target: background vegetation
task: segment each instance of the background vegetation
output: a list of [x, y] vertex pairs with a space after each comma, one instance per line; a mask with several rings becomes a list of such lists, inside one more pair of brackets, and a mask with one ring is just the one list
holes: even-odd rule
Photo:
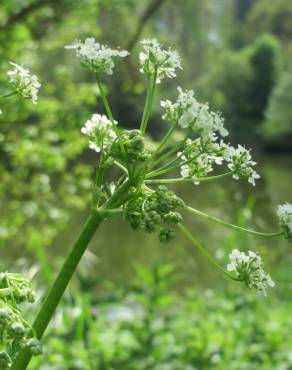
[[[292, 163], [292, 9], [290, 0], [183, 0], [2, 0], [0, 6], [0, 91], [5, 92], [9, 60], [25, 64], [37, 74], [43, 84], [37, 108], [16, 98], [0, 102], [2, 113], [0, 117], [0, 202], [1, 206], [0, 225], [1, 269], [22, 270], [35, 278], [35, 284], [40, 291], [45, 291], [70, 245], [77, 235], [90, 201], [91, 180], [96, 159], [95, 153], [88, 151], [86, 142], [80, 133], [80, 128], [90, 115], [103, 110], [93, 78], [63, 47], [74, 39], [92, 36], [111, 46], [131, 50], [131, 56], [117, 66], [115, 74], [107, 80], [107, 89], [114, 113], [124, 127], [137, 127], [144, 102], [145, 83], [137, 68], [138, 40], [144, 37], [154, 37], [178, 50], [183, 59], [184, 69], [176, 79], [161, 86], [150, 128], [154, 138], [160, 137], [166, 128], [159, 109], [159, 98], [175, 97], [177, 85], [194, 89], [199, 100], [210, 102], [211, 107], [222, 111], [234, 142], [253, 146], [262, 178], [254, 190], [239, 182], [183, 187], [180, 195], [198, 207], [244, 225], [268, 229], [276, 228], [274, 211], [277, 204], [286, 201], [291, 203]], [[292, 370], [291, 341], [287, 339], [291, 325], [291, 252], [287, 243], [261, 240], [236, 234], [189, 218], [192, 228], [218, 259], [224, 263], [231, 248], [255, 249], [261, 252], [278, 288], [265, 301], [260, 301], [238, 286], [227, 282], [191, 249], [183, 238], [164, 248], [151, 237], [132, 233], [125, 225], [115, 222], [104, 225], [94, 240], [64, 301], [45, 343], [46, 355], [35, 361], [31, 369], [107, 369], [126, 370], [261, 369]]]

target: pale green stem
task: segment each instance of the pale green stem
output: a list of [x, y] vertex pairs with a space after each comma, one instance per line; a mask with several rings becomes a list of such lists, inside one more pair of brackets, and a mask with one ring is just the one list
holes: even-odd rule
[[155, 167], [160, 163], [164, 161], [164, 160], [168, 158], [172, 155], [182, 146], [183, 146], [187, 138], [187, 136], [185, 139], [178, 143], [170, 150], [164, 154], [154, 162], [153, 163], [150, 167], [149, 165], [149, 169], [151, 169]]
[[258, 236], [267, 237], [276, 237], [282, 235], [283, 235], [284, 231], [282, 231], [270, 233], [261, 232], [248, 229], [245, 228], [237, 225], [232, 224], [228, 222], [218, 218], [205, 213], [189, 206], [185, 206], [185, 209], [189, 211], [191, 213], [195, 215], [197, 215], [211, 221], [237, 231], [247, 233]]
[[140, 128], [142, 135], [144, 135], [146, 131], [147, 126], [151, 112], [154, 97], [156, 84], [157, 74], [157, 70], [156, 68], [154, 74], [150, 79], [147, 94], [144, 109], [142, 118]]
[[178, 228], [192, 243], [200, 252], [202, 254], [208, 259], [211, 264], [212, 264], [227, 277], [235, 281], [240, 281], [240, 280], [232, 275], [221, 266], [207, 251], [197, 240], [190, 232], [186, 227], [181, 224], [176, 225]]
[[115, 160], [113, 163], [118, 167], [126, 174], [128, 174], [128, 171], [126, 167], [124, 166], [119, 162]]
[[191, 182], [194, 183], [199, 182], [197, 183], [206, 182], [217, 180], [231, 175], [232, 171], [222, 174], [208, 177], [196, 178], [180, 178], [160, 179], [153, 179], [147, 180], [147, 179], [143, 182], [150, 184], [170, 184], [183, 183], [187, 183]]
[[119, 130], [116, 125], [110, 108], [107, 98], [98, 74], [96, 74], [97, 83], [99, 88], [100, 93], [106, 112], [112, 125], [112, 127], [116, 135], [122, 152], [125, 157], [126, 157], [124, 146], [122, 142], [121, 137]]
[[8, 93], [4, 95], [0, 96], [0, 99], [3, 99], [8, 98], [17, 94], [17, 92], [15, 91]]
[[177, 125], [178, 121], [176, 121], [170, 128], [158, 146], [155, 150], [152, 155], [152, 159], [160, 152], [171, 136], [175, 129]]

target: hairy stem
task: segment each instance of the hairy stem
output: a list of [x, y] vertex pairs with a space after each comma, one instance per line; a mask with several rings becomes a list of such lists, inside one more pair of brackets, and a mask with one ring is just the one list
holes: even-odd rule
[[185, 209], [187, 210], [191, 213], [195, 215], [197, 215], [211, 221], [229, 228], [237, 231], [247, 233], [253, 235], [265, 237], [276, 237], [281, 235], [285, 232], [283, 231], [275, 232], [271, 233], [261, 232], [253, 230], [248, 229], [237, 225], [232, 224], [228, 222], [218, 218], [205, 213], [189, 206], [186, 206]]
[[[88, 245], [96, 230], [103, 220], [104, 216], [102, 213], [92, 212], [85, 224], [85, 225], [59, 273], [52, 287], [44, 301], [38, 314], [32, 326], [33, 329], [38, 339], [41, 339], [56, 310], [65, 291]], [[10, 370], [25, 370], [27, 367], [32, 357], [30, 353], [26, 348], [20, 351]]]

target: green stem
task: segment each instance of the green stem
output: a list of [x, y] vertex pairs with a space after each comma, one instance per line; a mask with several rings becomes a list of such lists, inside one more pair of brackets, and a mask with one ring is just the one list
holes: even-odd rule
[[197, 215], [211, 221], [229, 228], [238, 231], [251, 234], [252, 235], [267, 237], [276, 237], [281, 235], [285, 232], [282, 231], [270, 233], [260, 232], [244, 228], [245, 227], [238, 226], [225, 221], [213, 216], [207, 214], [201, 211], [186, 205], [185, 209], [189, 211], [191, 213], [195, 215]]
[[14, 91], [9, 93], [8, 93], [4, 95], [0, 96], [0, 99], [3, 99], [8, 98], [17, 94], [16, 91]]
[[152, 159], [153, 158], [160, 152], [171, 136], [175, 129], [177, 125], [178, 121], [176, 121], [170, 128], [162, 140], [159, 145], [155, 150], [152, 155]]
[[[96, 212], [92, 212], [85, 224], [84, 227], [79, 236], [56, 279], [52, 287], [43, 303], [39, 312], [32, 326], [38, 339], [42, 338], [45, 331], [54, 314], [57, 307], [75, 271], [79, 262], [96, 230], [103, 220], [104, 216], [100, 213]], [[25, 370], [29, 363], [32, 356], [27, 349], [22, 349], [16, 358], [10, 370]]]
[[143, 136], [145, 134], [150, 115], [152, 107], [155, 92], [157, 73], [157, 69], [156, 69], [153, 77], [151, 78], [150, 79], [147, 93], [145, 105], [141, 122], [140, 129]]
[[182, 183], [186, 183], [193, 182], [193, 183], [197, 182], [201, 183], [202, 182], [207, 182], [220, 179], [230, 175], [233, 173], [231, 171], [226, 173], [218, 175], [208, 177], [196, 178], [179, 178], [163, 179], [159, 179], [147, 180], [147, 179], [143, 182], [150, 184], [169, 184]]
[[207, 251], [197, 240], [189, 231], [188, 229], [181, 224], [179, 224], [177, 225], [180, 230], [192, 243], [200, 252], [202, 254], [208, 259], [211, 264], [212, 264], [227, 277], [235, 281], [241, 281], [229, 273], [210, 255]]
[[113, 163], [118, 167], [127, 175], [128, 175], [128, 171], [126, 167], [124, 166], [119, 162], [115, 160]]
[[122, 144], [121, 136], [119, 130], [116, 125], [110, 108], [107, 98], [98, 74], [97, 73], [96, 78], [98, 86], [101, 96], [105, 109], [110, 121], [111, 121], [112, 127], [115, 132], [116, 135], [122, 152], [125, 157], [126, 157], [126, 155], [123, 143]]
[[160, 163], [164, 161], [164, 160], [168, 158], [173, 154], [185, 143], [186, 139], [185, 137], [185, 139], [178, 143], [170, 150], [164, 154], [154, 162], [153, 163], [150, 167], [149, 165], [149, 169], [151, 169], [155, 167]]

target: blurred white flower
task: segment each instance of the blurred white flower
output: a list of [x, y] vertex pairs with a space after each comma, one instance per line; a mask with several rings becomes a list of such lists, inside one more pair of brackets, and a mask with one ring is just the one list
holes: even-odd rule
[[284, 229], [286, 238], [292, 241], [292, 204], [286, 203], [287, 204], [279, 205], [278, 207], [277, 214], [279, 221], [280, 226]]
[[17, 93], [22, 96], [26, 99], [31, 99], [34, 104], [38, 103], [37, 102], [38, 96], [38, 92], [41, 85], [38, 80], [37, 76], [30, 73], [30, 71], [19, 65], [15, 63], [11, 62], [10, 63], [14, 68], [13, 70], [6, 72], [9, 77], [9, 81]]
[[267, 295], [267, 286], [274, 287], [275, 285], [269, 274], [265, 273], [264, 269], [264, 265], [261, 257], [257, 253], [250, 251], [247, 254], [236, 249], [234, 249], [229, 255], [229, 262], [226, 269], [230, 272], [234, 272], [239, 280], [244, 282], [247, 287], [251, 289], [253, 288], [257, 290], [259, 294]]
[[104, 72], [109, 75], [113, 73], [113, 69], [114, 65], [113, 57], [119, 56], [120, 57], [125, 57], [130, 54], [128, 51], [115, 49], [111, 49], [104, 45], [99, 44], [94, 38], [87, 38], [83, 43], [79, 39], [72, 45], [65, 46], [66, 49], [73, 49], [76, 51], [76, 55], [80, 60], [81, 64], [95, 72]]
[[165, 77], [172, 78], [176, 76], [176, 68], [182, 69], [181, 63], [181, 59], [178, 53], [171, 49], [163, 49], [161, 44], [155, 39], [145, 39], [140, 42], [143, 47], [143, 51], [140, 52], [139, 56], [140, 66], [141, 64], [140, 72], [144, 73], [150, 76], [154, 75], [156, 70], [156, 82], [160, 83]]
[[[101, 150], [105, 150], [110, 147], [116, 138], [116, 135], [112, 127], [111, 121], [104, 115], [94, 114], [91, 119], [86, 121], [85, 125], [82, 127], [81, 132], [89, 137], [89, 148], [96, 151], [96, 152], [100, 152]], [[117, 124], [116, 120], [114, 124]]]

